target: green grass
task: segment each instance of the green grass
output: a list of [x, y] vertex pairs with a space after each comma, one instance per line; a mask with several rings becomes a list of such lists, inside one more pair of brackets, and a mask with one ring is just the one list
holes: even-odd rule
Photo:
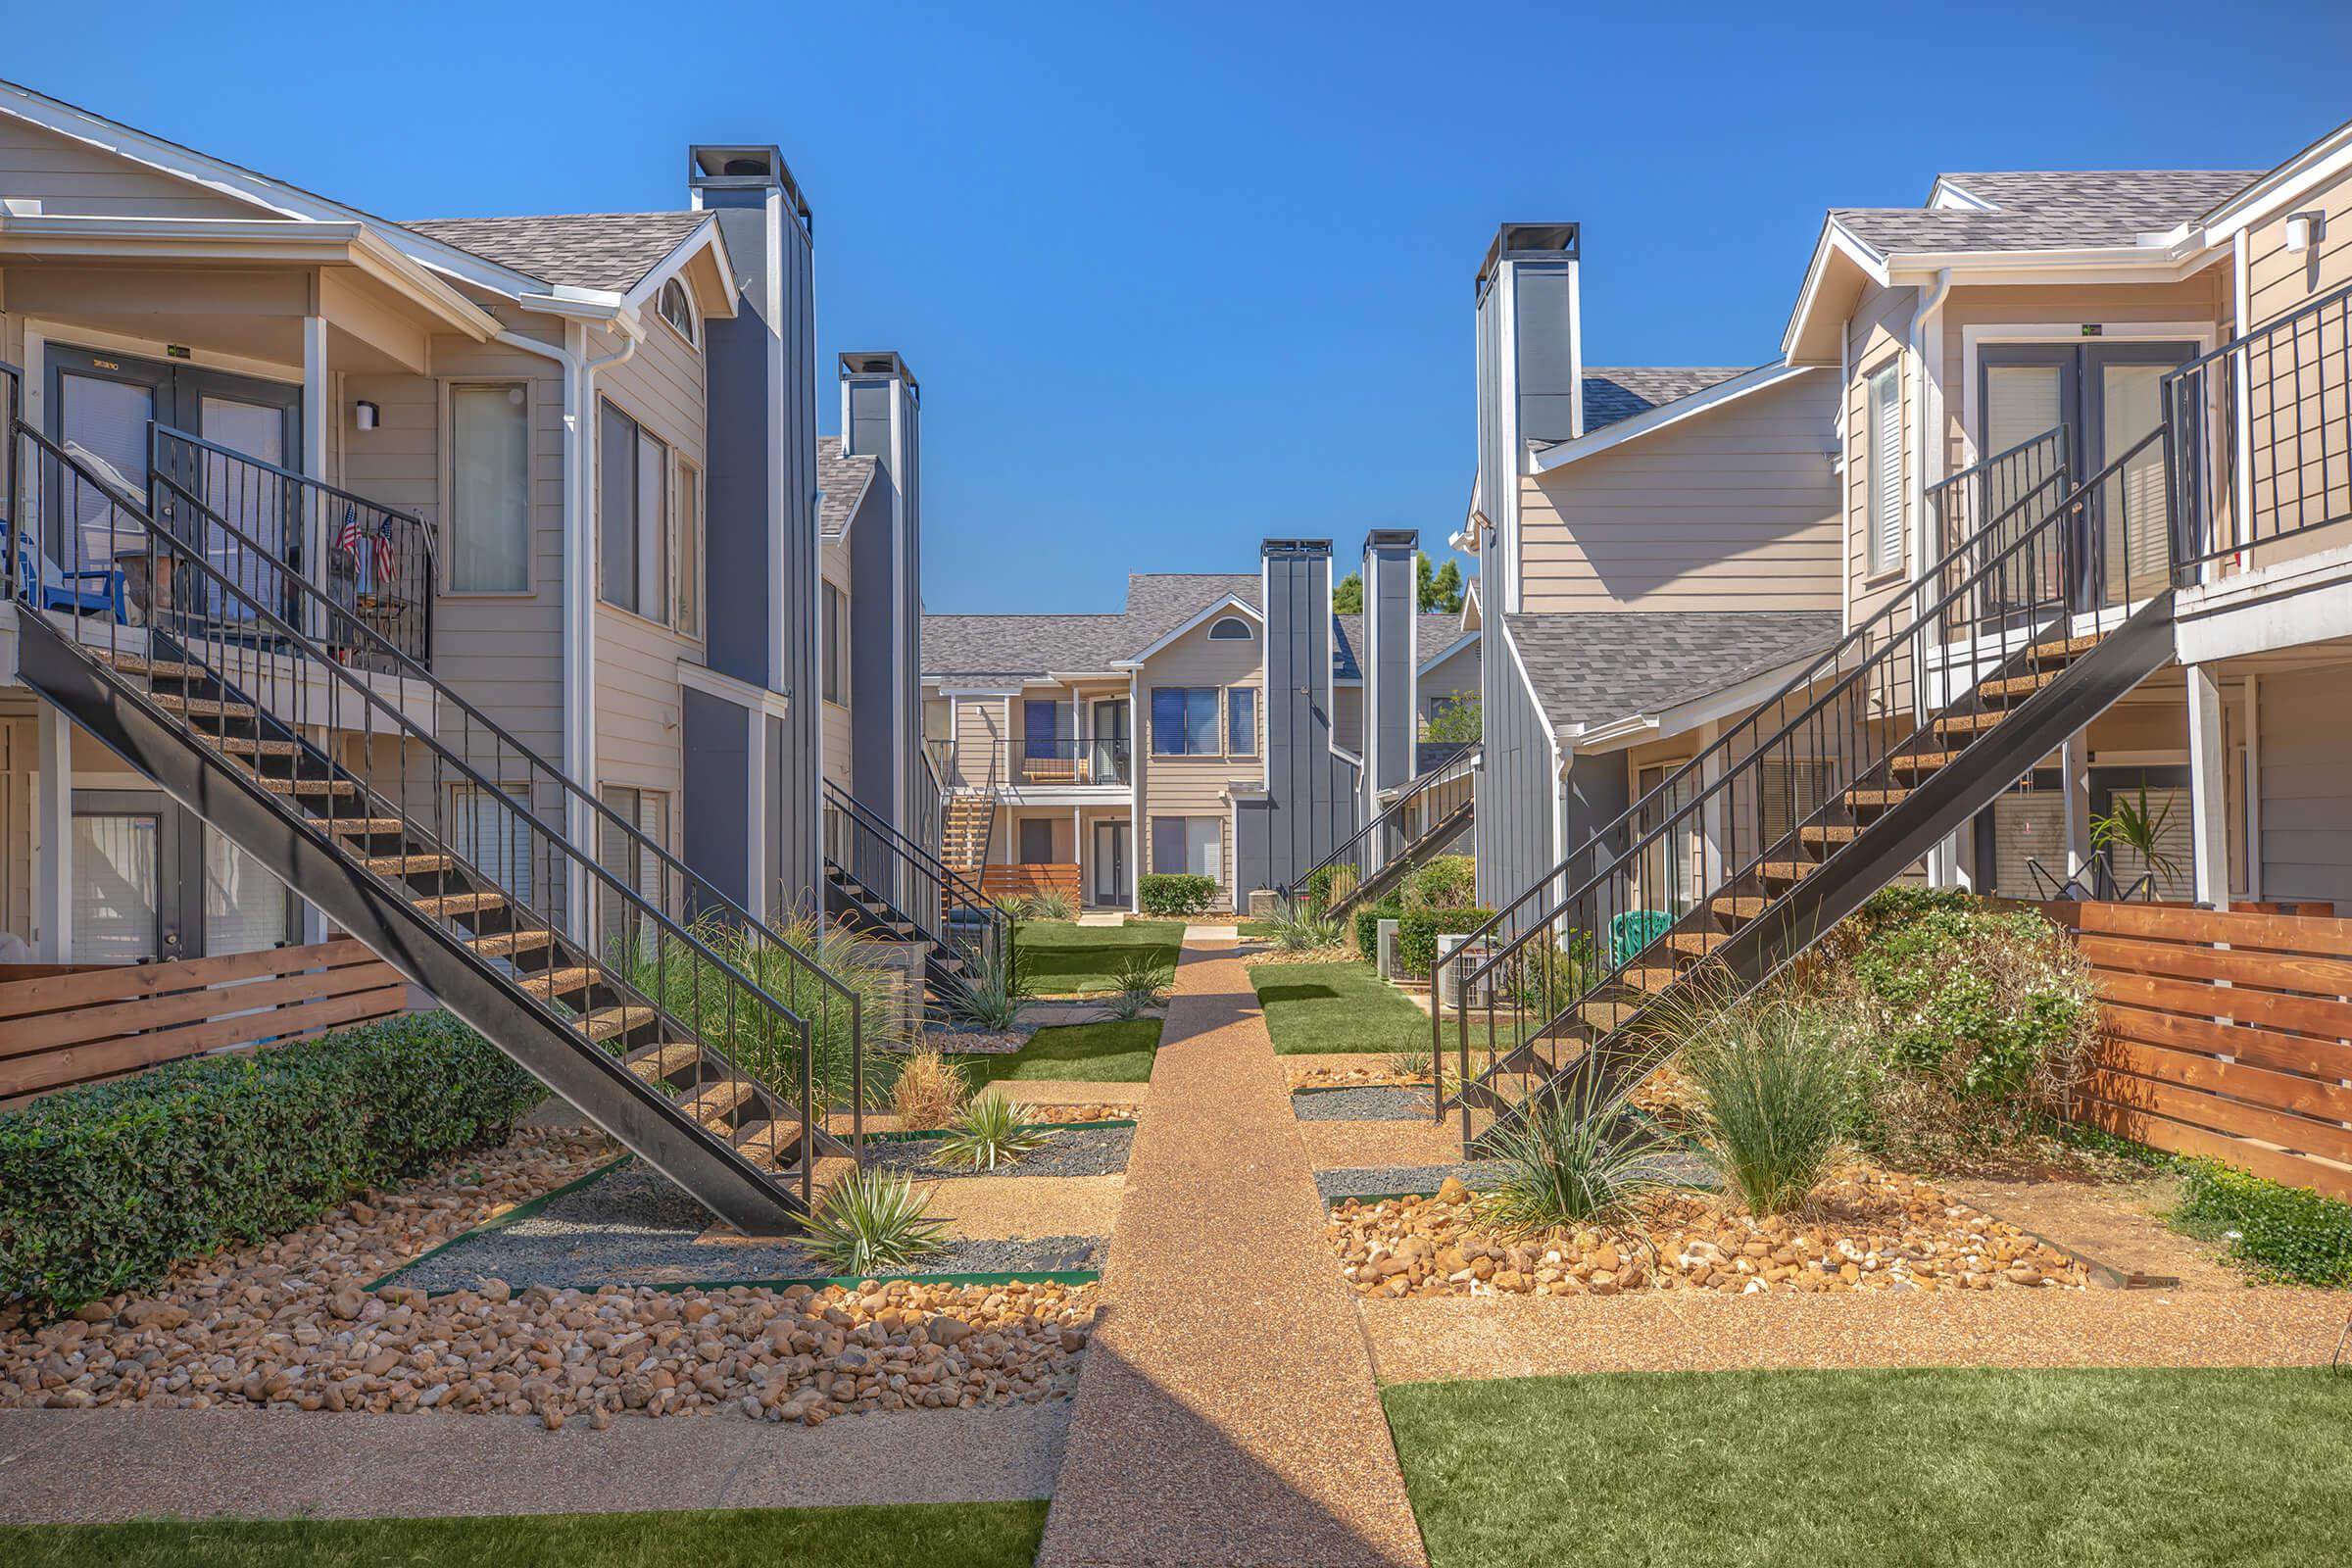
[[1047, 1502], [1020, 1502], [345, 1521], [158, 1523], [0, 1528], [0, 1557], [23, 1568], [410, 1568], [493, 1562], [504, 1568], [875, 1568], [917, 1562], [952, 1563], [979, 1568], [1028, 1568], [1042, 1539]]
[[1383, 1394], [1408, 1488], [1434, 1568], [1562, 1562], [1856, 1565], [2018, 1565], [2307, 1564], [2344, 1559], [2345, 1497], [2352, 1496], [2352, 1379], [2318, 1370], [2020, 1371], [1965, 1370], [1638, 1374], [1396, 1386]]
[[1114, 1083], [1148, 1082], [1161, 1030], [1161, 1020], [1148, 1017], [1123, 1022], [1109, 1021], [1039, 1029], [1018, 1052], [961, 1058], [967, 1075], [975, 1087], [994, 1081], [1045, 1080]]
[[1177, 963], [1184, 928], [1182, 921], [1132, 921], [1122, 926], [1091, 927], [1059, 922], [1019, 922], [1016, 934], [1017, 961], [1021, 980], [1032, 994], [1058, 995], [1115, 990], [1117, 970], [1135, 954], [1148, 955], [1153, 961], [1172, 969]]
[[1432, 1038], [1431, 1018], [1395, 987], [1381, 980], [1373, 966], [1360, 960], [1316, 963], [1263, 963], [1249, 970], [1277, 1054], [1430, 1052]]

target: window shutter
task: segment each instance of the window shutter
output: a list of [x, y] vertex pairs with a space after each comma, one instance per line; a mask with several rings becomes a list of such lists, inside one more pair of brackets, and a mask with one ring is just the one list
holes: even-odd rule
[[1870, 382], [1869, 561], [1872, 571], [1889, 570], [1901, 565], [1903, 547], [1903, 443], [1899, 389], [1899, 366], [1889, 365], [1873, 375]]

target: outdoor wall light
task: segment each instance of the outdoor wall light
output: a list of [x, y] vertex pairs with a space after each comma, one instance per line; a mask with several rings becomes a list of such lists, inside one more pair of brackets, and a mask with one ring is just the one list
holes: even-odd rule
[[355, 402], [354, 409], [355, 426], [362, 431], [372, 431], [378, 427], [380, 410], [375, 403], [364, 400]]
[[2288, 253], [2301, 254], [2309, 252], [2324, 231], [2324, 215], [2317, 211], [2308, 211], [2290, 215], [2286, 220], [2284, 227], [2284, 248]]

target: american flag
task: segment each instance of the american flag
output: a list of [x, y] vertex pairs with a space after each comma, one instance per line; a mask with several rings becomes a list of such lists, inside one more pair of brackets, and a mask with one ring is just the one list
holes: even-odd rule
[[380, 520], [374, 535], [373, 548], [377, 592], [387, 592], [393, 584], [397, 563], [391, 518], [387, 515]]
[[356, 505], [347, 504], [346, 514], [338, 537], [338, 547], [354, 556], [355, 564], [359, 558], [362, 533], [356, 513]]

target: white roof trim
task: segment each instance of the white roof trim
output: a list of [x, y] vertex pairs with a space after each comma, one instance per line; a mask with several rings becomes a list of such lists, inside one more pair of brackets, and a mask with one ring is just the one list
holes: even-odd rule
[[1869, 280], [1885, 288], [1888, 282], [1884, 257], [1838, 223], [1834, 218], [1825, 216], [1823, 228], [1809, 261], [1798, 298], [1783, 335], [1782, 350], [1786, 357], [1800, 337], [1814, 308], [1832, 263], [1840, 257], [1854, 264]]
[[1122, 671], [1135, 668], [1181, 638], [1222, 613], [1237, 610], [1263, 628], [1265, 618], [1256, 607], [1235, 594], [1227, 594], [1205, 608], [1189, 619], [1129, 658], [1113, 662], [1113, 669]]
[[[664, 283], [681, 273], [692, 258], [706, 248], [712, 250], [721, 278], [733, 277], [732, 262], [714, 214], [707, 218], [620, 300], [624, 308], [641, 309], [653, 301]], [[729, 318], [737, 315], [733, 289], [722, 290], [724, 308], [714, 309], [695, 300], [697, 311], [706, 317], [713, 315]]]
[[1655, 738], [1678, 736], [1723, 718], [1744, 714], [1823, 658], [1823, 651], [1815, 651], [1750, 676], [1731, 686], [1699, 694], [1688, 700], [1651, 711], [1637, 712], [1601, 723], [1583, 726], [1574, 739], [1573, 750], [1581, 754], [1614, 751]]
[[2313, 187], [2330, 181], [2352, 170], [2352, 122], [2348, 122], [2251, 183], [2244, 190], [2209, 211], [2203, 219], [2207, 238], [2216, 243], [2228, 241], [2245, 228], [2259, 224], [2304, 198]]
[[787, 695], [755, 685], [701, 664], [682, 660], [676, 664], [680, 686], [724, 699], [738, 707], [777, 717], [788, 717], [790, 700]]
[[1464, 651], [1480, 641], [1483, 636], [1483, 630], [1472, 630], [1458, 638], [1442, 652], [1419, 665], [1415, 674], [1424, 676], [1440, 665], [1448, 662]]
[[1546, 473], [1722, 406], [1824, 368], [1774, 362], [1694, 393], [1607, 425], [1596, 432], [1536, 452], [1531, 461], [1537, 474]]
[[1565, 762], [1565, 757], [1561, 750], [1559, 733], [1545, 710], [1514, 640], [1511, 636], [1506, 618], [1497, 622], [1502, 645], [1507, 652], [1523, 692], [1540, 723], [1555, 757]]
[[1998, 205], [1952, 182], [1948, 176], [1938, 175], [1925, 204], [1926, 208], [1953, 211], [1963, 211], [1989, 214], [2003, 211]]

